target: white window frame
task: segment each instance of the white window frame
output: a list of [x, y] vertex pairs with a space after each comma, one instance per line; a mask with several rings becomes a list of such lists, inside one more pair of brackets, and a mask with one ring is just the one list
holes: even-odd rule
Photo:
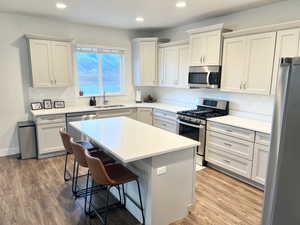
[[[74, 69], [76, 77], [76, 95], [81, 98], [89, 98], [94, 96], [97, 97], [102, 97], [103, 95], [103, 89], [102, 89], [102, 93], [100, 93], [96, 95], [88, 95], [80, 96], [79, 93], [80, 90], [79, 75], [77, 68], [78, 68], [77, 63], [77, 48], [91, 48], [91, 49], [95, 48], [107, 50], [118, 51], [123, 51], [123, 54], [118, 55], [122, 55], [121, 62], [120, 86], [121, 90], [121, 91], [117, 93], [105, 93], [106, 96], [122, 96], [127, 95], [126, 76], [127, 76], [126, 71], [125, 59], [128, 55], [128, 50], [123, 48], [109, 47], [105, 46], [89, 45], [79, 45], [79, 44], [75, 46], [74, 51]], [[102, 88], [103, 87], [103, 75], [101, 75], [102, 79], [100, 79], [99, 86], [100, 84]], [[102, 68], [99, 62], [99, 72], [102, 73]], [[110, 52], [108, 53], [98, 53], [101, 54], [114, 54]], [[90, 51], [91, 53], [94, 51]]]

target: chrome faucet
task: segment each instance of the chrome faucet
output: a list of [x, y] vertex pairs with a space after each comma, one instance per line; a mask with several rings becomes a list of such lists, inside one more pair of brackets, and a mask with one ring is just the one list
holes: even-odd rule
[[106, 95], [104, 90], [103, 92], [103, 105], [107, 105], [108, 104], [108, 100], [106, 100]]

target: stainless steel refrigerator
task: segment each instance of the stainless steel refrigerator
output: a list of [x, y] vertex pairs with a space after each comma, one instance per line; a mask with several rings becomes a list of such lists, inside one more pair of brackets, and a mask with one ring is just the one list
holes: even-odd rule
[[278, 75], [277, 88], [275, 100], [271, 141], [267, 178], [266, 182], [265, 197], [262, 224], [265, 225], [300, 225], [300, 57], [298, 58], [283, 58], [281, 61], [281, 67]]

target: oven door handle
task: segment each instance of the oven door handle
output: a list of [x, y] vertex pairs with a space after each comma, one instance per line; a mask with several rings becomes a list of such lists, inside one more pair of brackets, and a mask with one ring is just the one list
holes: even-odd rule
[[203, 125], [197, 125], [188, 123], [178, 120], [176, 121], [180, 124], [181, 124], [189, 126], [196, 128], [197, 128], [201, 129], [202, 127], [202, 129], [206, 127]]

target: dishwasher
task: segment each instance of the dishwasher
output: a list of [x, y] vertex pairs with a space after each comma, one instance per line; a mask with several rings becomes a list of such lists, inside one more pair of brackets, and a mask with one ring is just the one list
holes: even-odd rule
[[85, 120], [89, 120], [96, 119], [97, 117], [96, 112], [82, 112], [78, 113], [68, 113], [66, 116], [67, 128], [67, 132], [73, 137], [74, 141], [87, 140], [89, 139], [84, 135], [77, 131], [77, 130], [70, 126], [69, 122], [81, 121]]

